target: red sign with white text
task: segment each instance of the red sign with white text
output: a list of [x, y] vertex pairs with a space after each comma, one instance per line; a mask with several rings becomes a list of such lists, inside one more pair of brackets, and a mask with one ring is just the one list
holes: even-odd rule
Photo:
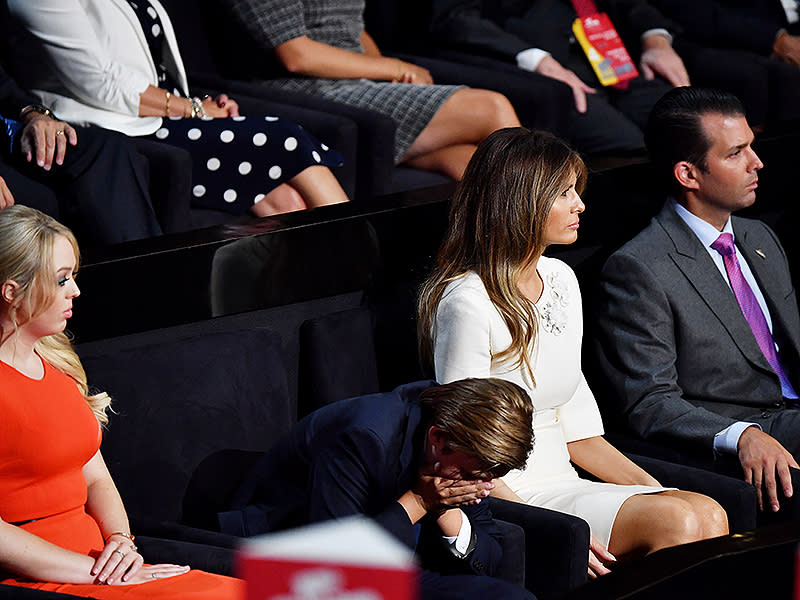
[[585, 17], [576, 19], [573, 25], [573, 32], [587, 56], [601, 84], [605, 86], [616, 85], [638, 76], [638, 71], [623, 43], [606, 13], [596, 13]]

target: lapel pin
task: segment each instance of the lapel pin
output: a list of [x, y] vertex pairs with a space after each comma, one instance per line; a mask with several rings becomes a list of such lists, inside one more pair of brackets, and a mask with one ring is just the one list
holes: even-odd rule
[[764, 252], [759, 248], [757, 249], [755, 249], [756, 254], [758, 254], [762, 259], [766, 259], [766, 256]]

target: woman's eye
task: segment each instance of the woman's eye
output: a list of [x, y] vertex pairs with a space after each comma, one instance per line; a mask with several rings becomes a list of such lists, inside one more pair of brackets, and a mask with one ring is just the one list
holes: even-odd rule
[[64, 275], [58, 278], [57, 282], [60, 287], [63, 287], [70, 279], [70, 278], [74, 279], [77, 275], [77, 270], [70, 275]]

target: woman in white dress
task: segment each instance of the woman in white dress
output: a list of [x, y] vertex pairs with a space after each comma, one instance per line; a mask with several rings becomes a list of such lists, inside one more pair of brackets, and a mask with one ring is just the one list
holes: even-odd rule
[[[589, 576], [608, 573], [607, 565], [620, 557], [645, 554], [669, 546], [727, 534], [727, 516], [713, 499], [699, 494], [666, 488], [605, 441], [598, 407], [581, 371], [582, 316], [580, 290], [574, 273], [565, 263], [542, 255], [547, 245], [574, 243], [584, 205], [580, 197], [587, 175], [582, 159], [563, 142], [549, 134], [517, 128], [496, 131], [478, 147], [453, 198], [449, 228], [432, 274], [422, 289], [419, 305], [420, 350], [424, 361], [434, 366], [436, 379], [443, 383], [467, 377], [499, 377], [515, 382], [527, 390], [534, 406], [534, 449], [524, 470], [513, 471], [497, 483], [493, 495], [579, 516], [589, 523], [592, 535]], [[597, 477], [601, 482], [580, 479], [571, 462]]]

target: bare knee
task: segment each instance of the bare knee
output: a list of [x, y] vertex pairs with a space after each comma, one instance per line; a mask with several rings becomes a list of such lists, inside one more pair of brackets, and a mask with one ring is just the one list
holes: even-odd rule
[[677, 498], [670, 498], [662, 508], [660, 516], [662, 527], [662, 532], [654, 542], [651, 551], [662, 548], [694, 542], [704, 538], [703, 517], [690, 502]]
[[514, 108], [506, 97], [502, 94], [494, 91], [479, 89], [461, 89], [451, 97], [455, 110], [460, 111], [463, 116], [480, 129], [477, 133], [478, 142], [496, 130], [507, 127], [518, 127], [520, 123]]
[[497, 92], [485, 90], [480, 90], [486, 97], [485, 101], [488, 106], [489, 114], [493, 116], [494, 123], [490, 125], [493, 131], [500, 128], [521, 126], [517, 114], [510, 101], [502, 94]]
[[703, 538], [709, 538], [722, 536], [729, 534], [729, 527], [727, 514], [720, 504], [710, 498], [704, 498], [702, 505], [696, 508], [701, 520], [703, 528]]

